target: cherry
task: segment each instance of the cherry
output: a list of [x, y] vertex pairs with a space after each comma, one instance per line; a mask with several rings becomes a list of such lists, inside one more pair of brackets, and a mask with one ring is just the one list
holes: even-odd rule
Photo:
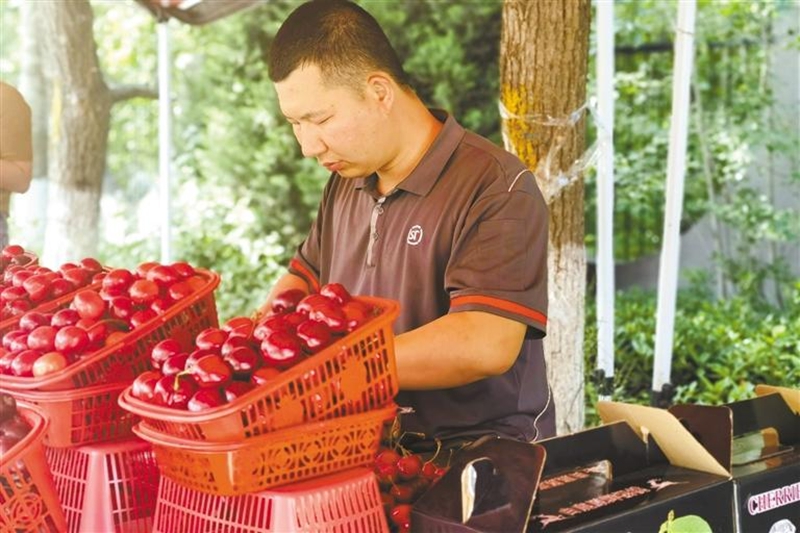
[[296, 333], [302, 342], [304, 349], [312, 354], [319, 352], [330, 344], [331, 340], [331, 329], [324, 323], [309, 319], [298, 325]]
[[395, 450], [387, 448], [383, 448], [376, 456], [376, 463], [381, 464], [395, 464], [401, 457]]
[[201, 388], [222, 387], [226, 386], [232, 379], [233, 375], [233, 370], [228, 362], [223, 359], [221, 355], [215, 354], [211, 354], [200, 358], [191, 368], [187, 370], [194, 378], [196, 382]]
[[271, 306], [272, 313], [282, 313], [294, 311], [297, 305], [307, 294], [301, 289], [287, 289], [278, 294], [273, 300]]
[[183, 352], [181, 344], [176, 340], [172, 338], [168, 338], [157, 343], [151, 350], [150, 360], [153, 367], [157, 369], [161, 368], [165, 361], [171, 357], [179, 354]]
[[415, 495], [415, 490], [413, 486], [409, 484], [398, 483], [398, 484], [393, 485], [390, 491], [391, 496], [399, 503], [412, 503]]
[[396, 505], [391, 509], [390, 514], [390, 518], [395, 525], [402, 527], [406, 524], [410, 523], [411, 505], [406, 503], [407, 504], [400, 504]]
[[227, 399], [226, 397], [219, 388], [199, 388], [189, 400], [187, 404], [187, 410], [193, 412], [198, 412], [203, 411], [217, 407], [226, 403]]
[[301, 359], [303, 355], [303, 351], [300, 339], [295, 335], [291, 333], [283, 331], [275, 331], [262, 341], [260, 348], [266, 364], [281, 369], [285, 369], [291, 367]]
[[408, 480], [415, 478], [420, 474], [423, 465], [421, 458], [417, 455], [411, 454], [400, 458], [397, 462], [397, 467], [399, 476], [401, 479]]
[[320, 294], [332, 300], [338, 304], [343, 305], [349, 302], [351, 298], [350, 294], [342, 284], [336, 283], [329, 283], [321, 287]]
[[318, 293], [308, 295], [297, 304], [296, 311], [307, 315], [315, 308], [319, 305], [329, 304], [333, 303], [330, 299]]

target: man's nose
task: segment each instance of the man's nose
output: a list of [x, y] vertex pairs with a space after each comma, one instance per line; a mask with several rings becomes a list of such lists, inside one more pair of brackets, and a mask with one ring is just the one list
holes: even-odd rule
[[316, 157], [324, 153], [327, 148], [320, 135], [311, 128], [305, 128], [302, 132], [298, 132], [297, 138], [301, 148], [303, 156], [308, 157]]

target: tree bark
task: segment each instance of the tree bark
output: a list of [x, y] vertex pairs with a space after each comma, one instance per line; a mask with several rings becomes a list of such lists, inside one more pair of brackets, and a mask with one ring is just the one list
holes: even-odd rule
[[591, 16], [591, 0], [508, 0], [504, 3], [500, 67], [500, 92], [504, 142], [507, 149], [517, 154], [533, 172], [548, 204], [550, 215], [548, 258], [549, 301], [548, 312], [548, 332], [545, 342], [549, 378], [556, 404], [558, 433], [563, 435], [584, 427], [584, 306], [586, 265], [584, 243], [584, 189], [581, 159], [585, 145], [585, 110], [589, 36]]
[[45, 233], [43, 264], [56, 267], [65, 262], [96, 255], [99, 230], [100, 202], [112, 103], [111, 96], [102, 76], [93, 35], [93, 12], [88, 0], [73, 0], [68, 2], [37, 2], [36, 7], [42, 30], [40, 37], [44, 49], [52, 92], [48, 171], [50, 181], [48, 214]]
[[42, 62], [42, 48], [40, 41], [41, 30], [36, 12], [37, 6], [32, 2], [22, 2], [20, 6], [20, 19], [19, 28], [21, 63], [19, 84], [18, 88], [31, 108], [33, 162], [31, 186], [27, 193], [20, 195], [13, 195], [13, 216], [14, 224], [19, 232], [19, 238], [13, 238], [32, 250], [41, 251], [44, 243], [45, 217], [47, 210], [47, 153], [48, 131], [47, 125], [49, 102]]

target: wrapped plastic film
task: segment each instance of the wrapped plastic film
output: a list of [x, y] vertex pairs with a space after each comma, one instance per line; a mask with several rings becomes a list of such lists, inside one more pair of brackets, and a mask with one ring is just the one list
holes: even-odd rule
[[557, 175], [553, 175], [554, 164], [558, 155], [564, 146], [567, 136], [564, 132], [578, 123], [586, 111], [590, 113], [599, 130], [606, 131], [599, 118], [595, 99], [591, 98], [573, 111], [561, 117], [542, 114], [529, 114], [521, 115], [513, 113], [506, 108], [502, 101], [498, 101], [498, 106], [503, 125], [503, 134], [504, 144], [509, 147], [509, 141], [506, 122], [510, 120], [520, 120], [528, 124], [556, 128], [557, 132], [554, 137], [554, 141], [548, 148], [545, 156], [538, 161], [536, 168], [533, 172], [542, 190], [545, 199], [548, 206], [569, 187], [581, 179], [584, 173], [595, 165], [599, 155], [600, 147], [597, 141], [587, 148], [570, 166], [566, 171], [558, 169]]

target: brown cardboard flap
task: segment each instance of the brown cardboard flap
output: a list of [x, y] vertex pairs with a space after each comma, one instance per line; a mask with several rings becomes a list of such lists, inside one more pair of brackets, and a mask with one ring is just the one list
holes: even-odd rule
[[800, 415], [800, 390], [792, 389], [785, 387], [773, 386], [760, 384], [755, 387], [755, 391], [758, 396], [764, 396], [775, 393], [779, 393], [783, 398], [786, 403], [792, 410], [795, 414]]
[[695, 439], [701, 443], [721, 465], [730, 471], [732, 462], [731, 442], [733, 438], [733, 415], [730, 408], [723, 406], [713, 406], [685, 404], [671, 406], [668, 411], [677, 417]]
[[649, 435], [653, 437], [672, 465], [709, 473], [726, 477], [730, 477], [729, 471], [718, 462], [691, 434], [672, 413], [658, 408], [617, 402], [598, 402], [597, 410], [605, 424], [621, 420], [627, 421], [643, 440]]

